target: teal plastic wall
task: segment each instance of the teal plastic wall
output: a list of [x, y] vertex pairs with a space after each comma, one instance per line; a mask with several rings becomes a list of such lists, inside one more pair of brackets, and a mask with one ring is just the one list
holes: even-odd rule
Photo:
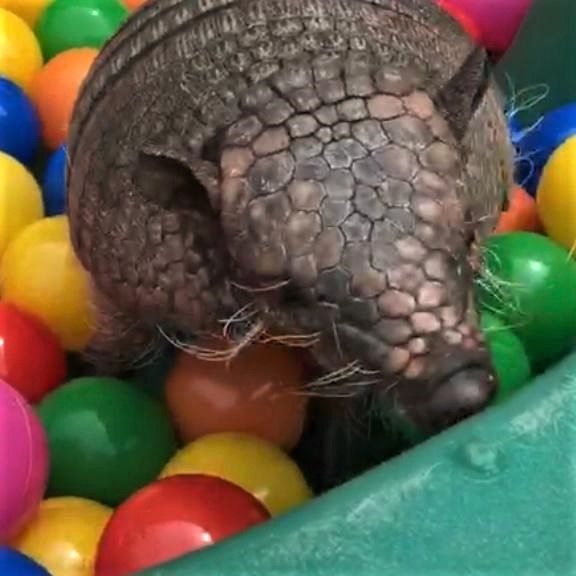
[[289, 514], [222, 543], [147, 572], [145, 576], [295, 576], [299, 575], [328, 576], [352, 575], [375, 576], [571, 576], [576, 570], [576, 353], [539, 378], [506, 405], [493, 408]]

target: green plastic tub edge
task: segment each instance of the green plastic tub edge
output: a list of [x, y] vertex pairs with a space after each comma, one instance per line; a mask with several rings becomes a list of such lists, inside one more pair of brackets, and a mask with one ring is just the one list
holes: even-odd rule
[[[277, 575], [350, 576], [567, 576], [576, 575], [576, 352], [542, 375], [504, 406], [492, 408], [293, 512], [218, 545], [144, 572], [140, 576], [273, 576]], [[526, 123], [562, 104], [576, 99], [576, 73], [571, 60], [558, 58], [558, 54], [572, 53], [576, 37], [576, 0], [537, 0], [511, 53], [503, 61], [499, 71], [500, 81], [509, 76], [516, 90], [544, 82], [549, 87], [549, 96], [521, 117]]]
[[506, 404], [494, 407], [285, 516], [214, 546], [145, 572], [140, 576], [294, 576], [299, 575], [330, 576], [359, 574], [369, 576], [570, 576], [576, 572], [576, 352], [540, 377]]

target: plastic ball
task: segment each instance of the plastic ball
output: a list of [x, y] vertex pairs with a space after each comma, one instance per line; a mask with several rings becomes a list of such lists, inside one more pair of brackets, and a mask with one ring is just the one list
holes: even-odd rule
[[565, 141], [552, 155], [544, 168], [537, 192], [537, 202], [540, 218], [548, 236], [572, 252], [576, 247], [576, 135]]
[[44, 431], [35, 413], [18, 391], [0, 379], [0, 462], [2, 473], [2, 480], [0, 484], [0, 542], [4, 542], [22, 528], [35, 512], [44, 494], [48, 472], [48, 445]]
[[307, 399], [298, 389], [305, 381], [305, 368], [302, 355], [294, 349], [277, 345], [256, 344], [246, 348], [229, 362], [218, 362], [204, 361], [185, 353], [179, 354], [166, 382], [166, 398], [168, 406], [182, 438], [187, 442], [208, 434], [220, 432], [242, 432], [256, 435], [272, 442], [287, 450], [292, 449], [300, 438], [305, 420]]
[[0, 301], [0, 356], [2, 360], [0, 364], [0, 377], [14, 387], [25, 397], [28, 402], [35, 403], [41, 400], [43, 396], [63, 382], [66, 376], [66, 358], [63, 350], [54, 334], [40, 322], [30, 315], [19, 310], [12, 305]]
[[531, 376], [530, 362], [526, 354], [524, 347], [519, 339], [502, 321], [492, 314], [485, 312], [481, 316], [481, 327], [485, 335], [494, 368], [499, 379], [499, 389], [493, 403], [500, 403], [506, 400], [527, 383]]
[[31, 96], [39, 115], [42, 126], [42, 136], [45, 144], [51, 149], [55, 149], [64, 143], [67, 137], [70, 122], [75, 104], [82, 84], [99, 52], [92, 48], [76, 48], [59, 53], [43, 67], [35, 77], [31, 85]]
[[53, 216], [63, 214], [66, 209], [66, 180], [67, 158], [67, 149], [66, 145], [62, 145], [53, 153], [48, 160], [44, 173], [42, 183], [42, 191], [45, 211], [47, 216]]
[[439, 5], [455, 16], [465, 17], [472, 22], [479, 33], [479, 39], [485, 48], [497, 54], [503, 54], [509, 49], [513, 42], [531, 5], [532, 0], [437, 0]]
[[70, 495], [92, 499], [112, 506], [116, 505], [138, 489], [155, 478], [177, 449], [175, 435], [168, 417], [162, 406], [145, 393], [122, 381], [111, 378], [76, 378], [45, 397], [38, 407], [38, 413], [46, 429], [51, 453], [51, 469], [48, 492], [51, 496]]
[[576, 343], [576, 263], [570, 259], [567, 251], [546, 237], [528, 232], [516, 232], [491, 236], [486, 243], [482, 278], [478, 283], [478, 297], [480, 308], [497, 316], [520, 338], [530, 359], [533, 370], [539, 371], [560, 358]]
[[158, 481], [145, 487], [132, 496], [115, 511], [102, 536], [97, 555], [95, 576], [127, 576], [213, 544], [269, 519], [269, 514], [259, 501], [237, 486], [219, 478], [200, 475], [179, 475]]
[[75, 351], [83, 349], [90, 339], [94, 323], [93, 310], [91, 306], [88, 277], [78, 261], [70, 243], [68, 221], [64, 215], [43, 219], [29, 226], [19, 234], [6, 251], [0, 267], [0, 279], [4, 300], [12, 303], [40, 319], [55, 333], [66, 350]]
[[32, 28], [34, 27], [41, 13], [52, 0], [0, 0], [0, 8], [4, 8], [18, 15]]
[[274, 444], [251, 435], [239, 433], [219, 433], [205, 436], [189, 444], [180, 450], [165, 467], [160, 477], [167, 477], [180, 474], [205, 474], [220, 477], [241, 487], [259, 499], [273, 516], [279, 515], [309, 500], [312, 494], [301, 471], [292, 459]]
[[128, 9], [118, 0], [54, 0], [45, 10], [37, 23], [36, 30], [44, 56], [47, 61], [61, 52], [74, 48], [90, 47], [98, 49], [114, 34], [128, 15]]
[[[523, 132], [522, 136], [517, 143], [519, 161], [518, 165], [519, 171], [518, 178], [526, 189], [532, 195], [536, 195], [543, 169], [553, 153], [567, 140], [576, 134], [576, 103], [571, 103], [553, 110], [545, 115], [533, 126]], [[523, 162], [522, 158], [527, 158]]]
[[23, 554], [6, 546], [0, 546], [0, 573], [4, 576], [50, 576], [44, 568], [30, 558]]
[[16, 548], [33, 559], [47, 569], [52, 576], [94, 576], [94, 564], [98, 543], [105, 526], [112, 514], [111, 509], [93, 501], [71, 497], [50, 498], [42, 502], [35, 516], [11, 544]]
[[1, 260], [9, 244], [24, 228], [42, 218], [44, 214], [43, 210], [42, 195], [40, 188], [33, 176], [21, 163], [4, 152], [0, 151], [0, 260]]
[[148, 3], [149, 0], [123, 0], [123, 2], [126, 7], [127, 8], [132, 11], [136, 10]]
[[30, 27], [18, 16], [7, 10], [0, 8], [0, 75], [10, 79], [25, 90], [27, 90], [33, 77], [41, 67], [43, 62], [39, 45]]
[[496, 233], [501, 233], [517, 231], [528, 231], [541, 232], [542, 226], [538, 214], [538, 210], [535, 199], [531, 196], [521, 187], [515, 186], [510, 191], [508, 197], [508, 207], [501, 214], [497, 225], [494, 231]]
[[0, 151], [4, 152], [26, 165], [31, 164], [35, 159], [40, 143], [40, 123], [36, 112], [31, 102], [23, 90], [17, 85], [8, 79], [0, 77]]

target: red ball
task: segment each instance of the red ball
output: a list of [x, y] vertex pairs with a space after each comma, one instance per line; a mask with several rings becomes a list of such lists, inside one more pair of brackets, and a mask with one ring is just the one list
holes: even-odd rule
[[20, 310], [11, 304], [0, 302], [0, 378], [4, 380], [19, 391], [30, 403], [37, 403], [50, 391], [65, 381], [66, 377], [66, 356], [56, 336], [42, 323], [34, 317]]
[[117, 508], [106, 527], [100, 541], [96, 561], [95, 576], [125, 576], [160, 564], [215, 543], [269, 519], [269, 513], [257, 499], [239, 487], [221, 478], [197, 474], [172, 476], [152, 483], [138, 491]]

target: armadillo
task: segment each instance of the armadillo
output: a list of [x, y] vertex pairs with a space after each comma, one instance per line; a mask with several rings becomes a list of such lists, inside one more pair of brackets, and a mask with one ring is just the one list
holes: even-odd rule
[[499, 385], [475, 311], [474, 278], [482, 270], [482, 240], [494, 227], [513, 176], [513, 156], [500, 97], [491, 79], [489, 57], [452, 18], [431, 0], [155, 0], [136, 12], [102, 49], [83, 86], [75, 109], [69, 138], [68, 209], [73, 247], [92, 282], [101, 317], [90, 350], [107, 367], [135, 361], [161, 334], [191, 351], [207, 350], [197, 342], [227, 327], [237, 349], [263, 337], [307, 348], [322, 373], [307, 390], [346, 401], [362, 394], [391, 403], [397, 414], [428, 434], [438, 432], [487, 407]]

